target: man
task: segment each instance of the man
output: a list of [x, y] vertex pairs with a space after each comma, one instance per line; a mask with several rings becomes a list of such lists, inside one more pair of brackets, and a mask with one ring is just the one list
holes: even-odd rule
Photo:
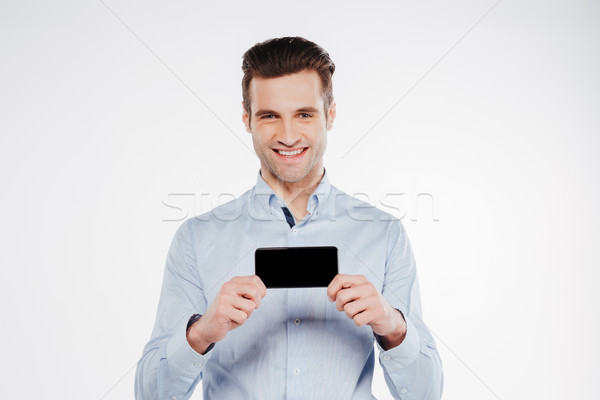
[[[259, 43], [245, 53], [243, 61], [243, 120], [261, 163], [256, 185], [237, 199], [184, 222], [176, 232], [167, 257], [164, 278], [154, 331], [137, 366], [135, 390], [137, 399], [188, 399], [202, 379], [204, 399], [370, 399], [376, 344], [387, 385], [395, 399], [440, 399], [443, 381], [440, 359], [433, 339], [421, 317], [420, 298], [414, 260], [406, 234], [399, 219], [349, 196], [330, 184], [323, 162], [328, 133], [337, 115], [331, 80], [335, 67], [328, 54], [316, 44], [299, 37], [287, 37]], [[339, 273], [326, 288], [290, 289], [268, 289], [254, 273], [254, 250], [260, 247], [294, 247], [298, 246], [336, 246], [339, 250]]]

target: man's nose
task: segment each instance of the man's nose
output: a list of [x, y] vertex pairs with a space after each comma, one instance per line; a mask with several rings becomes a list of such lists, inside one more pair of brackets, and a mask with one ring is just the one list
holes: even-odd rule
[[287, 119], [283, 119], [280, 129], [278, 137], [278, 141], [282, 144], [289, 147], [294, 147], [294, 145], [298, 144], [301, 139], [301, 136], [297, 126], [295, 126], [292, 120]]

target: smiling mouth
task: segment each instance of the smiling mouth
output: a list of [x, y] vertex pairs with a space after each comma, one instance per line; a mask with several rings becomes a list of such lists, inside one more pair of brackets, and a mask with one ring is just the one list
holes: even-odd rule
[[299, 149], [289, 151], [274, 149], [272, 150], [277, 154], [286, 158], [293, 158], [298, 156], [304, 153], [307, 149], [307, 147]]

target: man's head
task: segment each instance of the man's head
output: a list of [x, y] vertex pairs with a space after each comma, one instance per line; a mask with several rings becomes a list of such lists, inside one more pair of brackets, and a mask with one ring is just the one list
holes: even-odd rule
[[252, 134], [254, 149], [261, 162], [261, 172], [263, 177], [270, 185], [277, 181], [310, 185], [320, 180], [323, 170], [323, 157], [327, 141], [327, 132], [331, 127], [336, 114], [335, 101], [333, 100], [331, 79], [334, 68], [333, 63], [325, 51], [317, 45], [302, 38], [280, 38], [257, 44], [245, 53], [243, 66], [244, 76], [242, 85], [244, 98], [242, 118], [248, 132]]
[[256, 77], [267, 78], [278, 77], [299, 72], [305, 70], [311, 70], [316, 72], [320, 79], [325, 113], [333, 101], [332, 77], [335, 70], [335, 65], [325, 50], [315, 43], [301, 37], [284, 37], [271, 39], [255, 45], [245, 52], [243, 56], [242, 71], [243, 71], [242, 88], [243, 104], [246, 111], [251, 117], [251, 98], [249, 89], [251, 80]]

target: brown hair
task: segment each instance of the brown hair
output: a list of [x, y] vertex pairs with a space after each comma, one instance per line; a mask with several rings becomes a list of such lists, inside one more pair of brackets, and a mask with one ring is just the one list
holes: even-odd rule
[[250, 105], [249, 85], [253, 77], [265, 78], [276, 77], [308, 70], [315, 70], [321, 78], [322, 93], [326, 112], [333, 100], [332, 77], [335, 70], [335, 65], [325, 50], [315, 43], [301, 37], [284, 37], [270, 39], [256, 44], [244, 53], [242, 67], [243, 74], [242, 87], [243, 104], [247, 113], [251, 116]]

